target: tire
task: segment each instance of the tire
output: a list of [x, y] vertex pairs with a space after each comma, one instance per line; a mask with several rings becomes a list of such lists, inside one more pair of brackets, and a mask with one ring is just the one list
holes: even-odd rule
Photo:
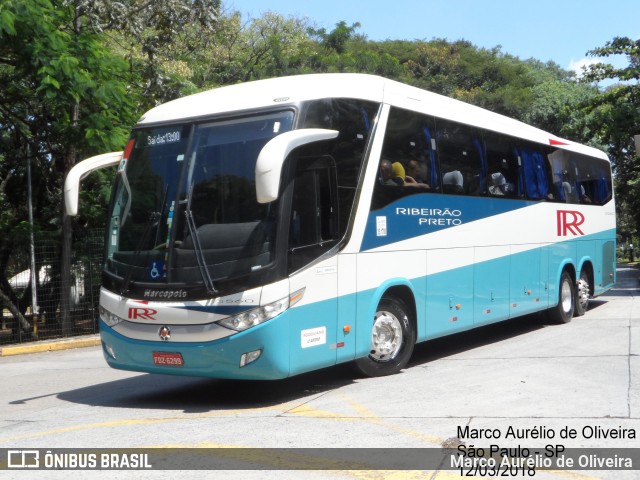
[[416, 339], [416, 332], [411, 321], [409, 311], [404, 302], [392, 297], [384, 297], [380, 302], [375, 313], [371, 330], [371, 348], [368, 356], [358, 359], [355, 363], [358, 370], [363, 374], [369, 377], [383, 376], [397, 373], [406, 366], [412, 354]]
[[570, 274], [565, 269], [561, 276], [559, 288], [559, 293], [558, 304], [550, 310], [550, 314], [551, 318], [554, 323], [562, 324], [570, 322], [573, 317], [576, 305], [576, 296], [574, 282]]
[[578, 281], [576, 291], [576, 302], [574, 316], [581, 316], [585, 314], [588, 308], [590, 292], [590, 278], [589, 273], [586, 268], [583, 267], [581, 271], [580, 278]]

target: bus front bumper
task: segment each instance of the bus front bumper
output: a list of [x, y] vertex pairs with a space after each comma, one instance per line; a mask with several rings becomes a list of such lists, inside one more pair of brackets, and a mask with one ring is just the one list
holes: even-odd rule
[[147, 341], [128, 338], [116, 332], [100, 320], [100, 333], [104, 357], [111, 367], [124, 370], [173, 375], [236, 379], [278, 379], [288, 377], [290, 373], [289, 363], [288, 340], [282, 336], [288, 336], [284, 323], [274, 319], [264, 324], [216, 341], [197, 343], [191, 343], [164, 341]]

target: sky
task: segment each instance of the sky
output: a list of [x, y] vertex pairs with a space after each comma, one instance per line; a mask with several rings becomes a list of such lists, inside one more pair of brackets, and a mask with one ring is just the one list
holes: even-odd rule
[[[356, 31], [371, 40], [430, 40], [434, 38], [444, 38], [450, 41], [465, 39], [478, 47], [491, 49], [500, 45], [502, 53], [513, 55], [523, 60], [534, 58], [543, 62], [553, 61], [563, 68], [579, 72], [581, 65], [596, 60], [587, 56], [587, 51], [603, 46], [614, 38], [626, 36], [636, 40], [640, 37], [640, 0], [421, 0], [223, 0], [223, 6], [227, 9], [240, 11], [245, 19], [256, 18], [269, 11], [301, 18], [306, 17], [312, 25], [331, 31], [339, 21], [345, 21], [349, 26], [358, 21], [362, 26]], [[629, 65], [624, 56], [606, 60], [617, 66]]]

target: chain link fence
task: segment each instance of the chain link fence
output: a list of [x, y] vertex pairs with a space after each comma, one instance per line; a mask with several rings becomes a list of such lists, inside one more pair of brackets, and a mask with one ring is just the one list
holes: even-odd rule
[[[63, 321], [61, 313], [62, 288], [61, 273], [61, 238], [49, 234], [35, 234], [34, 245], [36, 269], [36, 303], [34, 307], [31, 283], [29, 240], [16, 243], [7, 274], [10, 292], [3, 292], [10, 295], [12, 303], [21, 313], [22, 319], [12, 313], [8, 305], [0, 300], [1, 315], [0, 326], [0, 345], [63, 337]], [[103, 258], [104, 230], [88, 232], [75, 242], [72, 251], [70, 288], [68, 292], [69, 298], [69, 315], [65, 331], [73, 336], [98, 333], [97, 317]]]

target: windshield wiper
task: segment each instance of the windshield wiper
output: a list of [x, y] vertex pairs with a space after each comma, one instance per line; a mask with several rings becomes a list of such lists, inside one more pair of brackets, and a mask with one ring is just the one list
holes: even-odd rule
[[185, 213], [187, 226], [192, 240], [195, 256], [203, 282], [209, 294], [215, 294], [218, 292], [211, 277], [202, 248], [193, 216], [191, 208], [191, 202], [193, 190], [193, 184], [189, 187], [188, 197], [186, 203]]

